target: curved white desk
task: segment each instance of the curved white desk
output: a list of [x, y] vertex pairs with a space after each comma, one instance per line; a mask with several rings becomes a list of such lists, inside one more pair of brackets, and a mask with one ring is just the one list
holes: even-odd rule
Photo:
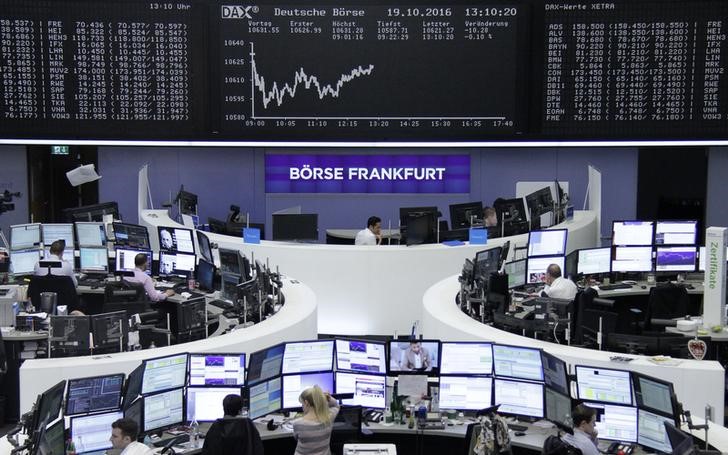
[[455, 296], [459, 290], [459, 284], [456, 277], [451, 277], [435, 284], [426, 292], [423, 301], [423, 332], [430, 338], [446, 341], [479, 340], [487, 340], [505, 344], [540, 348], [562, 359], [571, 365], [586, 364], [592, 366], [631, 370], [667, 380], [674, 384], [676, 394], [687, 410], [691, 410], [694, 416], [703, 416], [705, 405], [710, 404], [714, 410], [714, 422], [723, 422], [724, 410], [724, 370], [718, 361], [702, 361], [679, 359], [679, 366], [655, 365], [647, 356], [629, 356], [637, 358], [630, 362], [613, 362], [608, 359], [612, 356], [624, 354], [566, 346], [516, 335], [481, 323], [464, 314], [455, 303]]
[[[255, 259], [279, 266], [282, 273], [297, 277], [314, 290], [319, 306], [319, 333], [357, 335], [379, 335], [409, 332], [414, 321], [422, 320], [422, 298], [429, 285], [460, 271], [465, 260], [474, 257], [476, 252], [485, 249], [484, 245], [464, 245], [452, 247], [439, 244], [412, 246], [370, 246], [303, 244], [263, 241], [259, 244], [245, 244], [242, 238], [209, 233], [210, 241], [222, 248], [240, 250], [248, 256], [254, 255]], [[597, 226], [595, 212], [576, 212], [574, 219], [555, 227], [569, 229], [567, 252], [594, 246]], [[156, 241], [157, 226], [177, 224], [162, 210], [146, 210], [141, 213], [141, 223], [148, 226], [153, 246]], [[527, 245], [528, 234], [492, 239], [486, 247], [502, 245], [506, 241], [511, 240], [511, 257], [515, 247]]]
[[48, 359], [34, 359], [25, 361], [20, 369], [20, 406], [21, 414], [29, 410], [38, 394], [54, 385], [62, 379], [71, 379], [117, 373], [129, 373], [145, 359], [185, 352], [243, 352], [247, 354], [285, 341], [296, 340], [308, 340], [317, 338], [317, 308], [315, 295], [310, 288], [296, 280], [285, 279], [283, 289], [286, 301], [281, 310], [272, 317], [250, 327], [237, 330], [221, 336], [177, 345], [146, 350], [106, 355]]

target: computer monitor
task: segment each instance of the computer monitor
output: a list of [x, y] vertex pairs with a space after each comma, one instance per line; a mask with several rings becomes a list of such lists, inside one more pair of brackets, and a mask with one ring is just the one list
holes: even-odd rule
[[65, 423], [64, 419], [60, 419], [54, 424], [42, 430], [41, 434], [38, 441], [37, 448], [33, 453], [36, 455], [65, 455]]
[[174, 227], [158, 226], [158, 234], [160, 251], [194, 254], [195, 250], [193, 238], [191, 229]]
[[577, 394], [578, 399], [626, 405], [632, 405], [632, 396], [630, 371], [608, 369], [585, 366], [576, 366]]
[[147, 257], [147, 262], [145, 270], [145, 273], [150, 276], [152, 275], [152, 267], [153, 259], [151, 250], [143, 250], [123, 248], [117, 248], [115, 250], [115, 271], [133, 272], [136, 268], [135, 259], [138, 254], [145, 254]]
[[500, 268], [500, 263], [502, 248], [499, 246], [477, 252], [475, 257], [473, 274], [475, 279], [487, 283], [492, 273], [496, 273]]
[[528, 249], [528, 257], [543, 256], [556, 256], [565, 255], [566, 249], [568, 230], [564, 229], [555, 229], [553, 230], [547, 230], [533, 231], [529, 232]]
[[209, 239], [207, 235], [203, 231], [197, 230], [196, 233], [201, 256], [205, 260], [210, 263], [214, 263], [212, 252], [211, 244]]
[[425, 213], [420, 215], [416, 215], [410, 214], [407, 224], [406, 233], [406, 245], [410, 246], [415, 245], [437, 243], [437, 237], [436, 233], [437, 229], [437, 218], [435, 214], [431, 213]]
[[184, 277], [194, 276], [196, 257], [194, 254], [178, 253], [172, 253], [161, 251], [159, 261], [159, 275], [165, 277], [173, 276]]
[[546, 386], [545, 391], [545, 418], [563, 428], [573, 429], [573, 423], [571, 414], [573, 406], [572, 400], [568, 394], [563, 394]]
[[111, 428], [111, 424], [117, 420], [123, 418], [123, 414], [120, 410], [98, 414], [72, 417], [70, 423], [71, 438], [74, 444], [77, 454], [81, 454], [93, 452], [102, 452], [113, 447], [110, 441]]
[[228, 301], [233, 302], [237, 301], [238, 290], [237, 285], [240, 284], [240, 279], [239, 275], [229, 274], [223, 273], [221, 277], [221, 298]]
[[504, 271], [508, 276], [508, 288], [512, 289], [526, 285], [527, 279], [527, 258], [506, 263], [504, 267]]
[[502, 199], [494, 202], [494, 207], [497, 213], [499, 224], [504, 223], [514, 224], [519, 223], [527, 223], [527, 217], [526, 210], [523, 198], [513, 198], [511, 199]]
[[653, 268], [652, 263], [652, 247], [648, 246], [625, 246], [623, 247], [614, 247], [612, 253], [612, 261], [611, 266], [612, 272], [651, 272]]
[[231, 353], [227, 354], [217, 353], [195, 353], [189, 355], [189, 386], [223, 386], [227, 387], [236, 386], [243, 386], [245, 383], [245, 365], [246, 357], [244, 353]]
[[633, 372], [632, 374], [636, 405], [640, 408], [659, 413], [663, 415], [671, 416], [674, 421], [676, 404], [674, 401], [675, 393], [672, 383], [639, 373]]
[[192, 193], [182, 190], [180, 190], [177, 195], [176, 198], [179, 208], [180, 214], [195, 215], [197, 214], [198, 196]]
[[66, 351], [75, 355], [87, 355], [90, 347], [89, 337], [90, 333], [90, 318], [87, 316], [50, 316], [50, 336], [53, 349]]
[[500, 405], [498, 411], [503, 414], [539, 418], [544, 418], [544, 388], [543, 384], [539, 383], [528, 382], [496, 378], [494, 381], [494, 405]]
[[198, 286], [202, 291], [209, 292], [214, 292], [214, 282], [215, 268], [213, 264], [203, 259], [199, 259], [197, 266], [196, 275], [195, 275]]
[[40, 248], [41, 238], [41, 226], [38, 222], [33, 224], [13, 225], [10, 232], [11, 237], [10, 242], [11, 250], [23, 250], [27, 249]]
[[139, 400], [134, 401], [134, 403], [124, 409], [124, 418], [130, 418], [138, 424], [139, 432], [142, 433], [143, 431], [143, 400], [139, 399]]
[[349, 406], [361, 406], [367, 408], [384, 409], [386, 406], [386, 376], [361, 373], [336, 372], [336, 394], [354, 393], [353, 399], [346, 399], [342, 400], [342, 404]]
[[81, 246], [79, 250], [80, 266], [81, 271], [88, 274], [107, 274], [109, 265], [108, 250], [104, 247], [85, 247]]
[[248, 387], [249, 399], [249, 419], [256, 419], [268, 414], [280, 411], [282, 407], [282, 388], [281, 384], [282, 380], [279, 376], [274, 378]]
[[401, 229], [407, 229], [409, 218], [420, 216], [426, 214], [432, 214], [437, 220], [439, 211], [437, 207], [433, 206], [429, 206], [425, 207], [403, 207], [399, 208], [399, 221]]
[[317, 384], [324, 393], [334, 393], [334, 376], [333, 372], [325, 372], [321, 373], [309, 373], [289, 375], [282, 376], [282, 409], [297, 409], [302, 408], [298, 398], [304, 390]]
[[281, 374], [281, 369], [285, 347], [285, 344], [279, 344], [262, 350], [251, 353], [249, 358], [248, 369], [247, 384], [250, 385], [270, 379]]
[[493, 371], [493, 344], [485, 342], [441, 342], [441, 357], [440, 374], [444, 375], [448, 374], [463, 375], [491, 375]]
[[604, 248], [594, 248], [578, 250], [577, 269], [577, 273], [583, 275], [593, 275], [611, 273], [611, 248], [606, 247]]
[[544, 351], [541, 351], [542, 362], [544, 375], [544, 379], [546, 386], [551, 388], [565, 395], [570, 395], [570, 391], [568, 379], [568, 373], [566, 363], [559, 358]]
[[654, 243], [657, 245], [693, 245], [696, 243], [697, 231], [697, 220], [676, 220], [674, 221], [657, 221], [655, 228], [655, 239]]
[[142, 382], [144, 371], [144, 364], [142, 363], [133, 370], [128, 376], [124, 385], [123, 400], [123, 409], [127, 409], [136, 399], [141, 394]]
[[238, 275], [242, 275], [242, 266], [240, 262], [240, 257], [238, 250], [230, 250], [221, 248], [218, 250], [220, 259], [220, 269], [221, 273], [226, 273]]
[[144, 361], [144, 371], [142, 379], [141, 395], [149, 394], [182, 387], [185, 385], [187, 371], [188, 353], [183, 353], [158, 358], [148, 359]]
[[223, 413], [223, 401], [226, 396], [231, 395], [240, 395], [241, 391], [241, 387], [187, 387], [186, 406], [186, 420], [189, 422], [212, 422], [220, 418]]
[[554, 264], [558, 265], [563, 272], [565, 260], [564, 256], [551, 256], [549, 257], [529, 257], [527, 260], [527, 281], [532, 284], [545, 283], [548, 266]]
[[115, 245], [119, 246], [123, 246], [136, 249], [151, 249], [150, 244], [148, 231], [146, 226], [117, 222], [112, 223], [115, 240]]
[[41, 251], [36, 249], [30, 250], [15, 250], [10, 252], [11, 273], [16, 276], [33, 274], [36, 266], [41, 258]]
[[385, 343], [381, 342], [366, 341], [342, 339], [336, 339], [336, 366], [337, 370], [342, 370], [362, 372], [374, 374], [386, 374], [386, 354]]
[[674, 419], [650, 412], [643, 409], [638, 409], [638, 421], [637, 440], [638, 444], [662, 453], [672, 453], [672, 448], [664, 423], [669, 423], [674, 424]]
[[124, 383], [124, 374], [113, 374], [110, 375], [82, 378], [68, 380], [65, 414], [67, 416], [110, 410], [116, 410], [120, 408], [122, 392]]
[[408, 340], [390, 340], [388, 344], [389, 354], [389, 372], [393, 374], [422, 374], [435, 375], [439, 372], [440, 344], [438, 340], [429, 340], [412, 339]]
[[282, 374], [324, 371], [329, 371], [333, 369], [333, 358], [334, 340], [324, 340], [320, 341], [314, 341], [287, 343], [285, 345], [282, 367]]
[[634, 443], [637, 442], [637, 408], [630, 406], [624, 406], [602, 403], [586, 402], [585, 405], [596, 410], [597, 416], [595, 425], [600, 439]]
[[184, 407], [184, 388], [179, 388], [151, 395], [147, 395], [143, 397], [143, 427], [145, 433], [161, 430], [185, 422]]
[[176, 329], [178, 334], [186, 332], [198, 331], [206, 328], [206, 303], [204, 297], [200, 297], [198, 298], [192, 298], [182, 302], [178, 302], [176, 306], [177, 312], [177, 325]]
[[99, 222], [76, 222], [75, 224], [77, 243], [79, 247], [106, 247], [106, 234], [104, 228], [104, 224]]
[[540, 349], [524, 347], [495, 344], [493, 348], [494, 375], [501, 377], [506, 377], [539, 381], [544, 381], [541, 352]]
[[652, 245], [653, 239], [654, 221], [613, 221], [612, 238], [612, 246], [643, 246]]
[[62, 380], [42, 393], [37, 404], [37, 408], [32, 425], [33, 430], [37, 430], [56, 420], [62, 408], [64, 393], [66, 386], [66, 381]]
[[466, 376], [441, 376], [439, 383], [439, 403], [440, 409], [473, 410], [478, 410], [486, 408], [492, 405], [492, 377]]
[[63, 240], [65, 243], [65, 248], [69, 250], [74, 250], [74, 241], [73, 224], [69, 223], [57, 224], [47, 224], [43, 223], [41, 227], [43, 243], [48, 248], [54, 241]]
[[545, 187], [525, 196], [526, 204], [530, 213], [530, 218], [538, 217], [554, 210], [554, 202], [550, 187]]
[[484, 217], [482, 201], [476, 201], [478, 202], [473, 202], [458, 204], [453, 204], [449, 205], [450, 219], [450, 227], [452, 230], [469, 228], [474, 220], [482, 221]]
[[695, 446], [692, 435], [681, 430], [673, 424], [665, 422], [665, 427], [670, 444], [672, 448], [671, 454], [676, 455], [693, 455]]
[[62, 210], [65, 220], [69, 222], [92, 221], [103, 221], [104, 215], [111, 215], [115, 219], [121, 219], [117, 202], [106, 202], [97, 204], [78, 207], [68, 208]]
[[108, 350], [112, 352], [121, 352], [127, 343], [125, 342], [128, 331], [128, 320], [126, 311], [115, 311], [91, 316], [91, 323], [94, 345], [94, 349], [104, 350]]
[[655, 272], [694, 272], [696, 268], [697, 250], [695, 246], [673, 246], [669, 247], [656, 247]]
[[318, 241], [318, 214], [275, 214], [272, 216], [273, 222], [272, 230], [273, 240], [282, 241], [292, 241], [313, 242]]

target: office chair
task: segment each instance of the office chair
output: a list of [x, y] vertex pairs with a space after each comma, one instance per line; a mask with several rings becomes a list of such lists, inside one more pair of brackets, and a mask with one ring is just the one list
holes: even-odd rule
[[104, 303], [136, 302], [149, 300], [145, 290], [141, 283], [134, 283], [122, 279], [121, 281], [107, 283], [104, 290], [105, 298]]
[[342, 406], [332, 426], [331, 441], [331, 452], [335, 455], [343, 454], [343, 447], [345, 444], [361, 442], [359, 440], [361, 434], [362, 416], [362, 410], [361, 406]]
[[221, 220], [210, 217], [208, 217], [208, 221], [210, 232], [220, 234], [226, 234], [226, 222]]
[[686, 316], [689, 312], [689, 297], [687, 291], [684, 287], [679, 286], [669, 283], [669, 284], [653, 287], [650, 291], [647, 307], [644, 318], [643, 330], [651, 330], [651, 319], [671, 319]]
[[583, 333], [583, 311], [591, 306], [594, 300], [598, 295], [597, 291], [592, 288], [587, 288], [577, 292], [574, 301], [572, 319], [574, 329], [573, 334], [573, 340], [575, 344], [580, 345], [584, 344]]
[[582, 455], [582, 451], [579, 449], [568, 444], [562, 440], [559, 436], [555, 435], [550, 435], [544, 442], [541, 454], [544, 455]]
[[40, 294], [44, 292], [52, 292], [57, 294], [57, 305], [67, 305], [69, 313], [79, 308], [79, 299], [71, 277], [48, 274], [43, 276], [35, 275], [31, 277], [28, 289], [28, 296], [34, 307], [39, 309], [41, 306]]

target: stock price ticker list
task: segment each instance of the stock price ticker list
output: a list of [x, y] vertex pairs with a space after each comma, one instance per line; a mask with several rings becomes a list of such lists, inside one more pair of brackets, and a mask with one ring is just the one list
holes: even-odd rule
[[518, 34], [527, 23], [524, 12], [516, 6], [479, 4], [452, 6], [381, 5], [353, 6], [310, 6], [260, 5], [243, 7], [223, 4], [219, 12], [221, 83], [221, 135], [252, 138], [341, 139], [436, 139], [488, 137], [513, 134], [519, 130], [518, 118], [519, 92]]
[[181, 127], [196, 128], [194, 93], [197, 82], [194, 77], [195, 60], [204, 58], [193, 49], [193, 5], [182, 2], [167, 3], [145, 2], [66, 2], [61, 10], [51, 2], [5, 1], [0, 17], [0, 131], [22, 134], [44, 132], [68, 137], [74, 134], [96, 137], [116, 136], [127, 137], [144, 136], [152, 139], [165, 136], [165, 131]]

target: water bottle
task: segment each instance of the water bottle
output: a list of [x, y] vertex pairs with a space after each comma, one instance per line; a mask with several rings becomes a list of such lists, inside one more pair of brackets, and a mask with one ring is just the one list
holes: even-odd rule
[[197, 448], [200, 446], [198, 445], [199, 439], [199, 424], [196, 419], [197, 418], [193, 418], [193, 420], [190, 425], [190, 444], [192, 448]]

